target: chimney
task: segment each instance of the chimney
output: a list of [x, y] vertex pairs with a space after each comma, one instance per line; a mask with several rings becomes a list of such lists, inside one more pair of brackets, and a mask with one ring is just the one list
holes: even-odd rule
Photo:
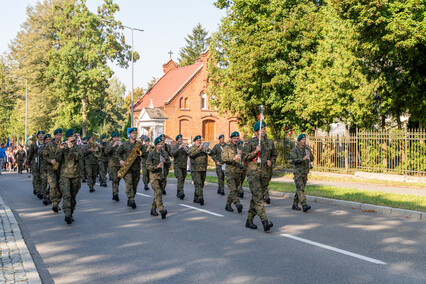
[[171, 59], [165, 64], [163, 64], [163, 72], [166, 73], [171, 70], [177, 69], [178, 67], [178, 65]]

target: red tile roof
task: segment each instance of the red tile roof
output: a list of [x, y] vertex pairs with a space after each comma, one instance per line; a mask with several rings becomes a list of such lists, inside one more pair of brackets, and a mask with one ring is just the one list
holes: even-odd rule
[[177, 94], [184, 85], [200, 70], [202, 66], [202, 62], [197, 62], [197, 63], [187, 66], [171, 70], [164, 74], [156, 84], [134, 105], [134, 110], [138, 111], [145, 107], [149, 107], [151, 99], [152, 97], [154, 107], [163, 107], [165, 102], [170, 100], [173, 96]]

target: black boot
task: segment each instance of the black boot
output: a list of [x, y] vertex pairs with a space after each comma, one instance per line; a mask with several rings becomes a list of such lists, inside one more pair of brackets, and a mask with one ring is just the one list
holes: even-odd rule
[[130, 200], [127, 201], [127, 206], [132, 206], [130, 204]]
[[145, 185], [144, 188], [145, 190], [149, 190], [149, 189], [148, 185]]
[[183, 192], [180, 197], [181, 201], [182, 200], [185, 198], [185, 194]]
[[119, 197], [118, 194], [113, 194], [112, 200], [114, 200], [118, 202], [119, 201]]
[[199, 200], [198, 199], [194, 197], [193, 202], [195, 203], [199, 203]]
[[65, 217], [65, 221], [67, 224], [71, 224], [72, 222], [72, 216], [70, 215], [66, 215]]
[[271, 227], [273, 227], [273, 223], [268, 221], [269, 220], [266, 220], [262, 221], [262, 222], [264, 229], [265, 232], [270, 230]]
[[59, 209], [58, 206], [58, 204], [54, 204], [52, 207], [52, 211], [56, 213], [58, 213]]
[[265, 197], [264, 200], [267, 204], [270, 204], [271, 202], [270, 197]]
[[163, 195], [166, 195], [167, 194], [165, 189], [163, 189], [162, 192]]
[[150, 215], [154, 216], [158, 216], [158, 214], [156, 210], [157, 209], [153, 209], [152, 207], [150, 214]]
[[48, 197], [49, 196], [45, 196], [43, 199], [43, 203], [44, 205], [48, 205], [49, 204]]
[[244, 192], [240, 191], [242, 192], [238, 192], [237, 195], [239, 198], [243, 198], [244, 196]]
[[165, 209], [161, 210], [160, 209], [161, 218], [164, 219], [165, 219], [167, 214], [167, 210]]
[[221, 195], [224, 195], [225, 193], [223, 188], [220, 192]]
[[43, 199], [43, 196], [39, 193], [37, 193], [37, 198], [42, 199]]
[[245, 227], [246, 226], [248, 228], [253, 229], [257, 229], [257, 227], [253, 222], [253, 220], [251, 220], [247, 219]]
[[230, 206], [232, 205], [226, 204], [225, 209], [225, 210], [229, 212], [233, 212], [234, 211], [232, 207]]
[[241, 204], [237, 204], [236, 207], [238, 211], [238, 213], [241, 213], [243, 208], [243, 205]]
[[37, 193], [34, 189], [33, 191], [33, 194], [36, 195], [37, 195]]
[[297, 204], [293, 204], [292, 209], [295, 210], [300, 211], [301, 209]]
[[199, 198], [198, 201], [198, 202], [200, 205], [204, 205], [204, 199], [203, 198]]
[[311, 210], [311, 206], [306, 204], [306, 205], [303, 206], [303, 212], [307, 212], [310, 208]]
[[221, 189], [219, 188], [218, 187], [217, 194], [221, 194]]
[[93, 187], [89, 189], [89, 192], [95, 192], [95, 189]]
[[82, 179], [81, 183], [82, 181], [82, 183], [86, 183], [86, 179]]
[[135, 201], [131, 201], [130, 204], [130, 206], [134, 209], [137, 207]]

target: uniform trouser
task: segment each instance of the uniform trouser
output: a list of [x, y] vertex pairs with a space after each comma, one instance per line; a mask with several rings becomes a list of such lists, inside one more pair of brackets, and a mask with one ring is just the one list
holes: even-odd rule
[[81, 181], [80, 177], [72, 178], [68, 178], [62, 177], [61, 180], [60, 187], [63, 199], [63, 203], [62, 207], [65, 214], [66, 215], [72, 215], [74, 212], [77, 203], [76, 200], [76, 196], [81, 186]]
[[140, 178], [140, 170], [136, 171], [131, 171], [133, 170], [129, 169], [123, 178], [125, 182], [126, 194], [128, 198], [129, 201], [134, 201], [137, 190], [137, 186], [139, 182]]
[[267, 220], [266, 211], [264, 205], [263, 197], [262, 188], [268, 184], [268, 176], [250, 175], [249, 173], [248, 177], [249, 187], [252, 194], [252, 198], [250, 202], [250, 207], [248, 213], [248, 219], [251, 220], [257, 215], [259, 216], [262, 221]]
[[187, 169], [186, 167], [182, 168], [175, 165], [174, 168], [174, 173], [177, 179], [177, 194], [184, 194], [184, 185], [185, 179], [187, 175]]
[[22, 173], [23, 167], [23, 161], [18, 161], [18, 173]]
[[246, 172], [247, 172], [245, 169], [241, 175], [240, 180], [240, 185], [239, 185], [237, 193], [238, 192], [244, 192], [243, 185], [244, 181], [246, 177]]
[[299, 201], [304, 207], [306, 204], [306, 198], [304, 193], [304, 189], [306, 185], [307, 181], [307, 174], [304, 174], [300, 175], [294, 176], [294, 179], [296, 187], [296, 194], [294, 195], [294, 199], [293, 203], [294, 205], [298, 205]]
[[100, 183], [102, 184], [106, 184], [106, 177], [108, 165], [108, 163], [103, 161], [98, 161], [99, 172], [100, 176]]
[[166, 189], [165, 188], [167, 184], [167, 179], [170, 168], [171, 167], [166, 167], [165, 165], [164, 170], [164, 177], [166, 178], [162, 179], [162, 189]]
[[110, 167], [109, 172], [110, 178], [111, 176], [112, 184], [112, 194], [118, 194], [119, 192], [119, 185], [120, 179], [118, 176], [118, 172], [120, 168], [118, 165], [118, 167], [114, 166], [115, 167]]
[[85, 159], [80, 159], [80, 176], [84, 179], [85, 179], [86, 181], [87, 177], [86, 163]]
[[240, 204], [240, 202], [237, 196], [238, 189], [241, 182], [241, 174], [237, 174], [233, 173], [232, 174], [228, 173], [226, 175], [226, 179], [229, 191], [229, 193], [227, 197], [227, 204], [229, 205], [233, 203], [236, 205]]
[[59, 204], [62, 196], [59, 188], [60, 176], [60, 175], [59, 171], [49, 170], [48, 169], [47, 176], [47, 177], [50, 188], [49, 192], [49, 196], [53, 206]]
[[41, 170], [40, 173], [40, 178], [41, 182], [40, 187], [40, 193], [42, 196], [43, 197], [50, 195], [49, 194], [47, 186], [47, 170]]
[[268, 182], [262, 189], [262, 193], [264, 198], [269, 198], [269, 193], [268, 186], [270, 181], [272, 177], [272, 167], [269, 167], [268, 170]]
[[144, 186], [147, 186], [148, 185], [150, 181], [149, 176], [149, 171], [148, 171], [146, 166], [146, 162], [144, 163], [142, 163], [143, 179]]
[[223, 170], [222, 171], [222, 166], [217, 166], [216, 164], [216, 172], [218, 180], [218, 187], [220, 191], [224, 190], [224, 180], [225, 176]]
[[87, 183], [89, 187], [89, 188], [93, 188], [96, 182], [96, 178], [98, 173], [98, 164], [92, 164], [86, 163], [87, 179]]
[[163, 179], [151, 179], [150, 182], [152, 187], [154, 191], [154, 197], [152, 205], [152, 209], [154, 210], [158, 209], [161, 210], [159, 211], [164, 210], [162, 196], [162, 188], [161, 184], [164, 182]]
[[194, 199], [204, 198], [203, 197], [203, 189], [206, 176], [206, 171], [192, 171], [191, 173], [194, 184], [195, 189], [194, 194]]
[[32, 171], [33, 177], [32, 183], [34, 192], [35, 192], [38, 194], [40, 193], [41, 189], [41, 181], [40, 170], [38, 169], [37, 168], [35, 164], [31, 167]]

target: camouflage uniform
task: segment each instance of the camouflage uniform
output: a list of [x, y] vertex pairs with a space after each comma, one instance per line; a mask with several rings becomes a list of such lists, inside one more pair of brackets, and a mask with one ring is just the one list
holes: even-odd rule
[[244, 172], [244, 167], [242, 162], [240, 165], [240, 160], [233, 160], [238, 153], [237, 149], [242, 150], [242, 146], [234, 145], [233, 143], [229, 143], [224, 149], [221, 156], [221, 160], [226, 164], [225, 173], [226, 171], [226, 179], [229, 191], [227, 199], [227, 205], [231, 205], [233, 203], [236, 205], [241, 204], [237, 196], [237, 192], [241, 182], [242, 173]]
[[191, 173], [194, 184], [195, 189], [194, 194], [194, 201], [198, 200], [203, 197], [203, 189], [206, 176], [207, 167], [208, 161], [208, 157], [207, 153], [203, 151], [202, 147], [198, 147], [194, 145], [189, 148], [188, 154], [190, 158], [191, 168]]
[[59, 140], [57, 145], [55, 142], [50, 142], [47, 146], [45, 150], [45, 158], [47, 162], [47, 177], [50, 188], [49, 193], [50, 200], [52, 201], [52, 207], [57, 206], [60, 202], [62, 197], [59, 186], [60, 176], [60, 167], [57, 171], [53, 170], [53, 166], [50, 161], [54, 159], [58, 161], [59, 150], [58, 146], [61, 142]]
[[18, 166], [18, 173], [22, 174], [23, 165], [26, 155], [25, 151], [23, 150], [18, 150], [15, 156]]
[[[170, 170], [171, 164], [170, 162], [168, 165], [164, 167], [164, 174], [166, 178], [164, 182], [163, 190], [163, 194], [166, 194], [165, 189], [167, 182], [167, 177]], [[168, 144], [164, 142], [163, 146], [162, 151], [165, 151], [169, 157], [172, 157], [171, 152], [171, 148], [170, 144]]]
[[[166, 183], [167, 176], [165, 173], [166, 166], [170, 167], [170, 158], [167, 152], [163, 150], [159, 152], [155, 149], [149, 153], [146, 164], [147, 168], [150, 172], [149, 177], [150, 175], [150, 182], [152, 187], [154, 191], [154, 197], [152, 205], [152, 209], [154, 212], [157, 208], [161, 211], [164, 210], [162, 198], [162, 192], [164, 188]], [[161, 161], [161, 157], [165, 158], [164, 167], [164, 178], [161, 168], [157, 168]]]
[[86, 147], [83, 150], [84, 155], [85, 159], [86, 168], [87, 176], [87, 184], [89, 187], [90, 191], [94, 191], [94, 186], [96, 182], [96, 178], [98, 174], [98, 158], [94, 156], [93, 152], [89, 150], [93, 147], [92, 146], [91, 143], [87, 143]]
[[105, 152], [105, 148], [107, 145], [107, 143], [103, 143], [102, 141], [101, 145], [103, 146], [102, 151], [102, 153], [98, 159], [98, 164], [100, 180], [100, 184], [106, 186], [107, 183], [106, 178], [107, 173], [108, 169], [108, 162], [109, 158], [106, 154]]
[[149, 189], [148, 185], [150, 181], [149, 174], [149, 172], [147, 168], [146, 163], [149, 152], [149, 146], [144, 145], [144, 150], [141, 157], [141, 163], [143, 174], [143, 179], [144, 187], [147, 191]]
[[[80, 158], [80, 175], [83, 181], [86, 182], [87, 178], [86, 161], [85, 157], [84, 156], [81, 160]], [[87, 143], [85, 143], [80, 145], [83, 155], [84, 153], [84, 149], [87, 145]]]
[[187, 165], [188, 155], [184, 149], [184, 148], [179, 149], [179, 144], [177, 143], [172, 147], [171, 152], [171, 154], [174, 160], [173, 159], [174, 169], [174, 173], [177, 179], [177, 194], [179, 198], [183, 193], [184, 195], [184, 184], [187, 173]]
[[119, 145], [113, 146], [114, 142], [112, 141], [108, 143], [104, 149], [104, 153], [108, 156], [109, 156], [109, 160], [108, 164], [109, 168], [109, 174], [112, 181], [112, 194], [118, 194], [119, 192], [119, 185], [120, 179], [118, 176], [118, 172], [121, 167], [118, 157], [116, 154], [116, 150], [117, 152]]
[[308, 173], [309, 173], [309, 160], [302, 160], [306, 155], [306, 150], [310, 151], [310, 157], [311, 163], [314, 159], [314, 157], [310, 148], [306, 146], [302, 148], [297, 144], [292, 150], [290, 154], [290, 160], [292, 161], [294, 170], [294, 179], [296, 187], [296, 195], [295, 193], [293, 204], [297, 206], [299, 202], [304, 206], [306, 205], [306, 198], [304, 193], [304, 189], [306, 185]]
[[80, 159], [82, 158], [82, 154], [81, 147], [75, 144], [72, 148], [68, 148], [68, 145], [65, 145], [63, 149], [59, 149], [57, 156], [58, 160], [61, 164], [60, 183], [60, 189], [62, 194], [63, 200], [63, 211], [66, 216], [71, 215], [74, 213], [76, 205], [76, 196], [81, 186], [80, 171]]
[[41, 195], [46, 199], [46, 201], [49, 196], [48, 183], [48, 175], [47, 170], [48, 172], [48, 167], [50, 163], [47, 158], [47, 148], [48, 144], [44, 143], [44, 144], [40, 146], [39, 150], [41, 153], [40, 173], [41, 183]]
[[268, 219], [267, 218], [263, 201], [263, 188], [267, 187], [269, 180], [268, 172], [270, 167], [266, 164], [269, 159], [273, 165], [276, 161], [278, 154], [274, 146], [273, 141], [267, 138], [261, 141], [261, 151], [260, 153], [261, 163], [257, 163], [257, 155], [256, 148], [259, 142], [258, 137], [253, 137], [247, 141], [243, 149], [243, 161], [248, 161], [248, 169], [247, 176], [251, 193], [252, 193], [252, 198], [250, 202], [250, 208], [248, 214], [248, 220], [252, 220], [257, 214], [263, 222]]
[[[209, 154], [211, 156], [215, 163], [216, 169], [216, 173], [218, 180], [218, 193], [224, 193], [224, 180], [225, 176], [223, 171], [222, 168], [222, 164], [223, 164], [221, 155], [224, 147], [226, 146], [226, 143], [221, 144], [219, 143], [214, 146]], [[217, 162], [221, 163], [219, 164], [221, 165], [217, 165]]]
[[[141, 161], [141, 157], [137, 156], [135, 160], [123, 178], [125, 182], [126, 192], [127, 197], [129, 202], [134, 202], [135, 197], [137, 190], [137, 186], [139, 182], [140, 178]], [[118, 147], [116, 154], [119, 161], [121, 160], [126, 161], [126, 160], [132, 151], [135, 146], [136, 142], [132, 143], [128, 140]], [[139, 149], [142, 151], [144, 150], [143, 144]]]
[[41, 193], [42, 183], [40, 175], [40, 168], [41, 156], [40, 149], [39, 149], [42, 144], [41, 144], [37, 141], [33, 143], [30, 146], [28, 153], [28, 157], [27, 161], [31, 168], [31, 171], [33, 175], [33, 179], [32, 181], [34, 194], [37, 194], [39, 198], [43, 198], [42, 197]]

